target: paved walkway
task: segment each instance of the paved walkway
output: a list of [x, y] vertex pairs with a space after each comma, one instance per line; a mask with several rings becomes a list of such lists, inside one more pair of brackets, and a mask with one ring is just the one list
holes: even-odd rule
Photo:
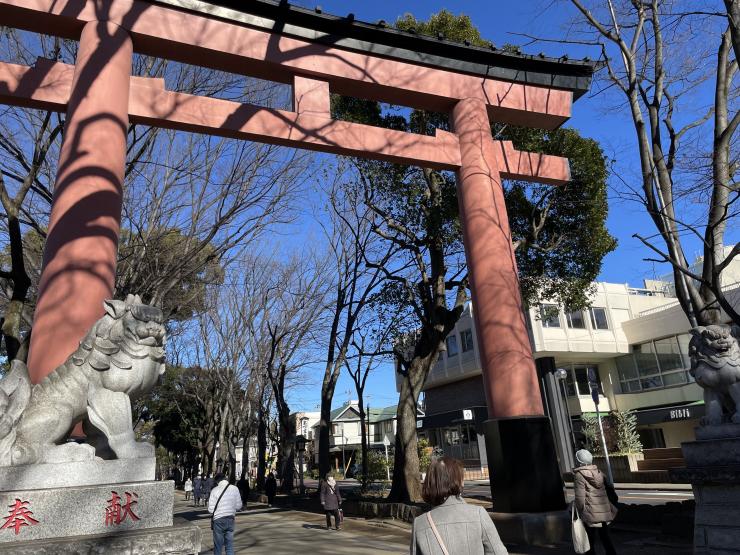
[[[340, 555], [409, 554], [410, 527], [406, 523], [347, 518], [342, 531], [326, 531], [324, 515], [263, 506], [250, 503], [248, 509], [237, 515], [235, 540], [236, 554], [305, 555], [334, 554]], [[688, 545], [655, 538], [648, 533], [635, 530], [614, 530], [613, 535], [619, 554], [640, 555], [691, 555], [692, 549]], [[177, 491], [174, 516], [195, 522], [202, 528], [203, 554], [212, 553], [212, 539], [208, 513], [202, 508], [196, 509], [184, 500], [182, 492]], [[567, 545], [548, 548], [524, 546], [508, 546], [510, 555], [564, 555], [573, 553]]]

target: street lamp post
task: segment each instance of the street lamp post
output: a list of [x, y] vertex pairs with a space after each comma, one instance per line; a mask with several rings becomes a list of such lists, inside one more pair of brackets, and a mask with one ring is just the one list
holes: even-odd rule
[[572, 444], [571, 448], [574, 453], [577, 445], [573, 429], [572, 420], [569, 408], [566, 386], [565, 383], [569, 372], [563, 368], [558, 368], [555, 373], [555, 376], [560, 383], [560, 387], [562, 394], [564, 404], [566, 409], [568, 424], [568, 428], [570, 433]]
[[304, 470], [303, 459], [305, 450], [306, 440], [305, 436], [301, 435], [297, 435], [295, 440], [296, 446], [299, 456], [299, 481], [300, 485], [299, 489], [301, 497], [305, 495], [304, 478]]

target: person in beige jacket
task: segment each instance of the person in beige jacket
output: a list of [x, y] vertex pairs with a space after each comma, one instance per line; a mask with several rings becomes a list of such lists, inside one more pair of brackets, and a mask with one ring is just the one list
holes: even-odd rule
[[595, 548], [597, 533], [607, 555], [617, 555], [609, 534], [608, 526], [616, 517], [617, 509], [610, 501], [607, 494], [605, 478], [593, 461], [592, 454], [583, 448], [576, 453], [576, 460], [578, 465], [574, 469], [575, 506], [586, 528], [591, 548], [586, 555], [596, 554]]

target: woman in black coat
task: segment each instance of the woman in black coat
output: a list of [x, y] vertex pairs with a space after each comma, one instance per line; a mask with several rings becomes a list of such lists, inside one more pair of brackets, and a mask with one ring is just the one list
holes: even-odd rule
[[327, 474], [326, 481], [322, 482], [320, 489], [320, 500], [326, 516], [327, 530], [331, 529], [331, 515], [334, 514], [335, 527], [336, 531], [341, 529], [340, 522], [339, 509], [342, 502], [342, 498], [334, 478], [329, 474]]
[[268, 506], [272, 507], [277, 490], [277, 482], [273, 473], [271, 471], [266, 479], [265, 486], [265, 492], [268, 498]]

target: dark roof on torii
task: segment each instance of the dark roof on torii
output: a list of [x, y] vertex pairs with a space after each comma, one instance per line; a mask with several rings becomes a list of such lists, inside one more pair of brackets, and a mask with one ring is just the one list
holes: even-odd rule
[[359, 21], [351, 14], [340, 16], [323, 13], [319, 7], [312, 10], [292, 5], [285, 1], [267, 0], [154, 0], [160, 3], [207, 13], [212, 16], [311, 41], [428, 66], [515, 82], [544, 86], [573, 91], [575, 100], [588, 91], [596, 64], [588, 59], [578, 61], [534, 55], [511, 53], [493, 47], [485, 48], [456, 42], [440, 37], [434, 37], [398, 30], [382, 20], [375, 23]]

